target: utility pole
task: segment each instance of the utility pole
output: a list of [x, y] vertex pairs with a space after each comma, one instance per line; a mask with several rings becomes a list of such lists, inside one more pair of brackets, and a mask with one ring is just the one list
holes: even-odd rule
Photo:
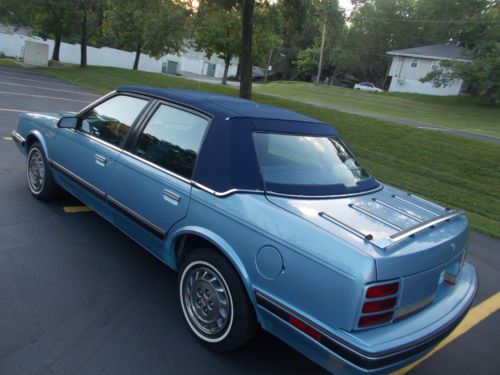
[[326, 15], [324, 21], [323, 25], [322, 38], [321, 43], [320, 56], [318, 68], [318, 71], [316, 79], [316, 84], [320, 83], [320, 81], [322, 69], [323, 62], [324, 48], [326, 33], [326, 27], [327, 19]]
[[268, 62], [266, 67], [264, 79], [264, 83], [266, 83], [268, 78], [268, 76], [269, 68], [272, 62], [272, 57], [274, 49], [274, 47], [272, 47], [270, 52]]

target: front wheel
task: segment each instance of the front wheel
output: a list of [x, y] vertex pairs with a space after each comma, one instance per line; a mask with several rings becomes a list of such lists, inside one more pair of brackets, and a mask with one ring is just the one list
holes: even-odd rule
[[196, 337], [200, 341], [209, 348], [215, 351], [224, 352], [232, 351], [243, 345], [253, 337], [256, 327], [255, 312], [239, 276], [227, 259], [215, 250], [207, 248], [201, 248], [191, 252], [182, 263], [178, 278], [178, 289], [183, 315], [191, 331]]
[[51, 171], [48, 165], [42, 146], [39, 142], [36, 142], [30, 147], [27, 158], [27, 179], [29, 188], [33, 196], [38, 199], [46, 201], [54, 199], [59, 194], [59, 188], [54, 179]]

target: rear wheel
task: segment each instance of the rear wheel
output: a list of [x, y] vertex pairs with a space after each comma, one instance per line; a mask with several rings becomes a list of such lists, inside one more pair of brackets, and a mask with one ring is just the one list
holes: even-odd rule
[[213, 249], [200, 248], [191, 252], [182, 263], [178, 279], [178, 290], [183, 314], [191, 331], [199, 341], [214, 351], [225, 352], [231, 351], [243, 345], [253, 337], [256, 327], [255, 312], [238, 274], [226, 258]]
[[41, 200], [52, 200], [59, 194], [59, 188], [54, 179], [51, 171], [49, 167], [42, 147], [39, 142], [36, 142], [30, 147], [27, 158], [27, 178], [29, 189], [34, 197]]

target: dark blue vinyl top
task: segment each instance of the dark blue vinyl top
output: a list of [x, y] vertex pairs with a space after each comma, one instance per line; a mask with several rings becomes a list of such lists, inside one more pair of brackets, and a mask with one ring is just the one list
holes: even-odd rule
[[320, 122], [312, 118], [302, 115], [290, 110], [257, 103], [253, 101], [219, 94], [187, 90], [148, 87], [130, 86], [122, 86], [116, 91], [125, 91], [138, 93], [156, 97], [194, 108], [211, 115], [215, 117], [240, 117], [257, 118], [274, 119], [307, 122], [320, 124]]
[[[199, 152], [192, 180], [218, 192], [226, 192], [233, 189], [259, 191], [266, 191], [260, 171], [252, 136], [253, 132], [265, 132], [334, 137], [338, 136], [334, 127], [290, 110], [257, 103], [253, 101], [217, 94], [185, 90], [130, 86], [122, 86], [117, 91], [138, 93], [172, 102], [204, 113], [212, 119]], [[294, 192], [299, 195], [319, 195], [314, 191], [310, 190], [305, 186], [301, 186], [299, 191]], [[332, 190], [331, 195], [339, 193]]]

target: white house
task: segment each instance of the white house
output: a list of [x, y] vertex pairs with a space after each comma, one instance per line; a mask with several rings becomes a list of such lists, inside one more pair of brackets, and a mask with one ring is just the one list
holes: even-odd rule
[[430, 72], [438, 68], [441, 61], [446, 60], [453, 60], [458, 61], [469, 62], [474, 59], [465, 53], [465, 49], [450, 43], [446, 43], [392, 51], [386, 53], [394, 57], [388, 75], [388, 91], [393, 92], [402, 92], [426, 94], [443, 96], [448, 95], [459, 95], [462, 90], [463, 81], [459, 80], [449, 85], [438, 87], [430, 82], [421, 83], [420, 79], [424, 77]]
[[[196, 51], [190, 47], [188, 42], [185, 48], [179, 54], [168, 54], [157, 59], [142, 53], [139, 64], [139, 70], [153, 72], [183, 75], [183, 73], [201, 75], [216, 78], [222, 78], [224, 70], [224, 61], [213, 54], [209, 60], [203, 52]], [[31, 49], [26, 49], [27, 44], [42, 47], [48, 51], [48, 59], [52, 54], [54, 43], [52, 39], [43, 39], [39, 37], [13, 33], [0, 29], [0, 53], [10, 57], [21, 58], [29, 58]], [[135, 58], [135, 53], [107, 47], [98, 48], [87, 46], [87, 61], [89, 65], [107, 66], [131, 69]], [[61, 63], [80, 64], [80, 45], [62, 42], [60, 49], [60, 59]], [[228, 76], [236, 76], [238, 60], [232, 59], [228, 72]], [[39, 58], [36, 65], [40, 65]], [[48, 65], [46, 60], [43, 65]]]

